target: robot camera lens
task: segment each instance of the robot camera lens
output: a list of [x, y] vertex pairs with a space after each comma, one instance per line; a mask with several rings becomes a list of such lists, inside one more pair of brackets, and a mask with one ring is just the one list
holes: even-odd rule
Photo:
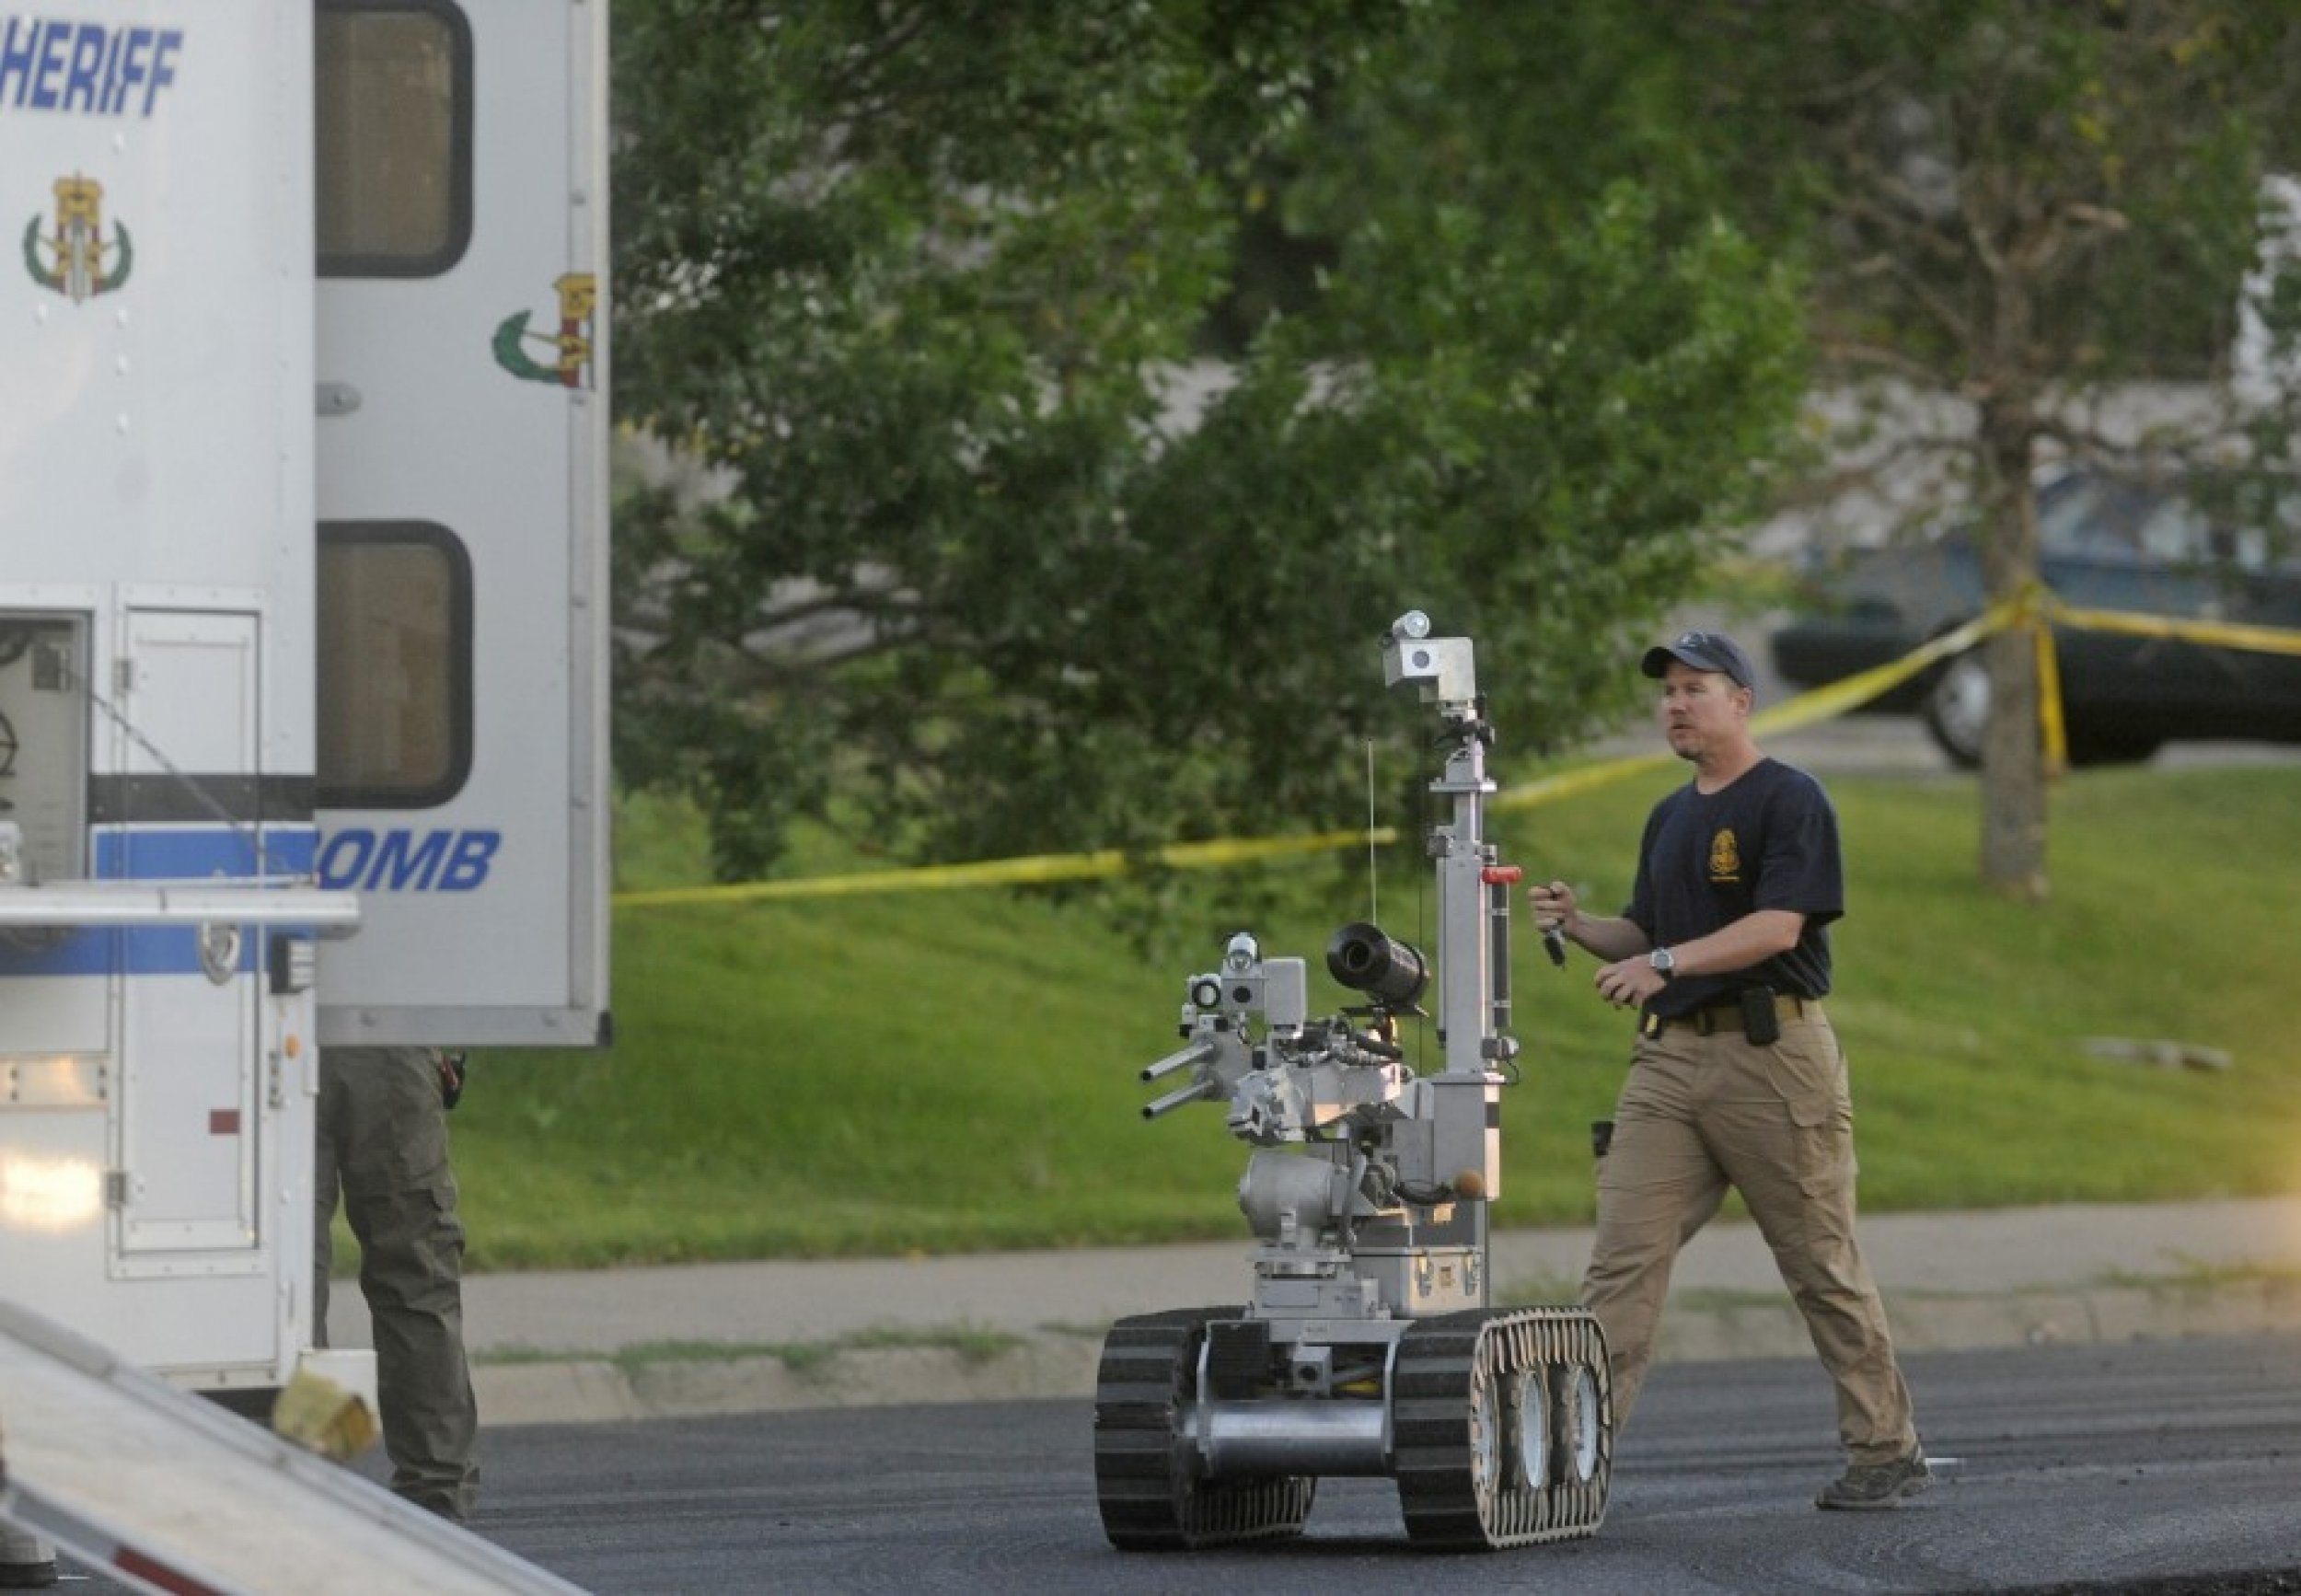
[[1390, 1008], [1412, 1005], [1427, 986], [1429, 969], [1422, 953], [1409, 945], [1396, 941], [1370, 923], [1358, 922], [1337, 931], [1326, 954], [1329, 973], [1340, 985], [1360, 991]]

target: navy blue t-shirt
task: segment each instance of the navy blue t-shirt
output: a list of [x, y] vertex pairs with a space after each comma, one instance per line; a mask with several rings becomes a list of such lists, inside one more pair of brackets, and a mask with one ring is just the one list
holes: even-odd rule
[[1647, 1007], [1667, 1018], [1729, 1000], [1744, 988], [1763, 984], [1783, 994], [1819, 999], [1830, 990], [1832, 965], [1827, 924], [1844, 914], [1843, 868], [1835, 814], [1821, 786], [1808, 773], [1768, 758], [1716, 793], [1703, 794], [1692, 781], [1667, 796], [1651, 812], [1641, 841], [1637, 876], [1625, 915], [1658, 946], [1673, 946], [1706, 935], [1759, 909], [1792, 909], [1807, 917], [1798, 946], [1756, 966], [1722, 976], [1680, 976]]

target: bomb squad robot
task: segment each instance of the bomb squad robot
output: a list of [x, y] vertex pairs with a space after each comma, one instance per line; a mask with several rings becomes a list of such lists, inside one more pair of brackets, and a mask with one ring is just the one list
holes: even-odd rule
[[[1231, 937], [1217, 971], [1190, 977], [1181, 1014], [1182, 1047], [1141, 1070], [1144, 1081], [1185, 1078], [1141, 1111], [1151, 1119], [1201, 1100], [1224, 1105], [1230, 1131], [1253, 1147], [1238, 1198], [1255, 1233], [1253, 1299], [1245, 1306], [1179, 1309], [1122, 1319], [1108, 1333], [1099, 1367], [1093, 1449], [1101, 1516], [1110, 1542], [1123, 1550], [1193, 1549], [1301, 1532], [1320, 1475], [1394, 1477], [1410, 1541], [1428, 1550], [1486, 1550], [1592, 1535], [1602, 1521], [1610, 1480], [1613, 1423], [1607, 1353], [1597, 1322], [1579, 1307], [1496, 1308], [1491, 1301], [1487, 1205], [1501, 1194], [1499, 1093], [1517, 1078], [1509, 991], [1509, 892], [1521, 876], [1482, 837], [1490, 728], [1475, 684], [1470, 639], [1431, 637], [1428, 617], [1410, 610], [1382, 641], [1386, 684], [1413, 683], [1443, 719], [1449, 755], [1430, 791], [1452, 799], [1452, 822], [1432, 828], [1440, 953], [1435, 966], [1370, 922], [1345, 926], [1327, 948], [1328, 973], [1365, 1000], [1331, 1017], [1309, 1015], [1304, 959], [1265, 957], [1252, 934]], [[1418, 1016], [1434, 980], [1441, 1070], [1417, 1074], [1397, 1041], [1400, 1019]]]

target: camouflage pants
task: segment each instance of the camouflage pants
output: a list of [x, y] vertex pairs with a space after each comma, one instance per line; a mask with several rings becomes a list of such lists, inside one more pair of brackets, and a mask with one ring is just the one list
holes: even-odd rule
[[340, 1188], [349, 1226], [360, 1243], [360, 1285], [372, 1316], [383, 1432], [395, 1493], [457, 1522], [468, 1518], [475, 1503], [477, 1411], [463, 1344], [460, 1279], [465, 1234], [458, 1220], [437, 1065], [430, 1048], [347, 1047], [323, 1048], [316, 1184], [316, 1336], [324, 1347], [331, 1247], [330, 1225]]
[[1675, 1255], [1717, 1209], [1729, 1185], [1741, 1193], [1834, 1384], [1840, 1438], [1852, 1463], [1873, 1465], [1904, 1457], [1916, 1443], [1911, 1397], [1897, 1363], [1880, 1297], [1856, 1244], [1852, 1110], [1844, 1058], [1819, 1008], [1784, 1022], [1778, 1044], [1753, 1047], [1738, 1029], [1705, 1035], [1681, 1024], [1639, 1040], [1617, 1107], [1613, 1144], [1599, 1167], [1597, 1235], [1582, 1296], [1603, 1327], [1611, 1352], [1618, 1427], [1625, 1422], [1648, 1371]]

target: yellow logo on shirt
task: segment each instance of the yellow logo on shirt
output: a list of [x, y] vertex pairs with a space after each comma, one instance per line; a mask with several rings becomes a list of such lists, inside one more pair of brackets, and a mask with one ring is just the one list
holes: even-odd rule
[[1738, 885], [1741, 877], [1741, 866], [1736, 837], [1731, 828], [1722, 828], [1714, 835], [1709, 854], [1709, 879], [1714, 885]]

